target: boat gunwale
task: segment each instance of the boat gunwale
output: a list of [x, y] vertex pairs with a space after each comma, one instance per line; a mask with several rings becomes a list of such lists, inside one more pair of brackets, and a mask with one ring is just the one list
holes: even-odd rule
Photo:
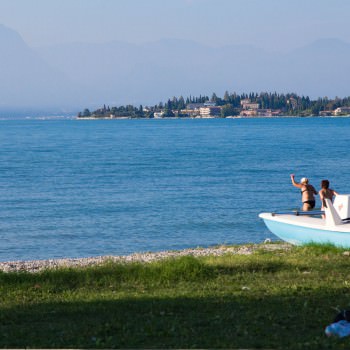
[[278, 222], [284, 224], [318, 230], [324, 231], [344, 233], [350, 233], [350, 222], [344, 222], [340, 225], [327, 225], [325, 220], [321, 218], [310, 217], [306, 216], [300, 216], [289, 214], [272, 215], [274, 213], [269, 213], [265, 212], [266, 213], [260, 213], [259, 216], [261, 218], [265, 221], [266, 220], [274, 222]]

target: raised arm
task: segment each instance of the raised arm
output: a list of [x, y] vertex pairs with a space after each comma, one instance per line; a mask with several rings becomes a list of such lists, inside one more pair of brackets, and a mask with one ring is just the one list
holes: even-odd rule
[[322, 189], [318, 192], [321, 202], [322, 202], [324, 198], [324, 194]]
[[293, 186], [294, 186], [301, 189], [302, 188], [302, 184], [296, 182], [295, 180], [295, 176], [296, 175], [292, 174], [290, 176]]

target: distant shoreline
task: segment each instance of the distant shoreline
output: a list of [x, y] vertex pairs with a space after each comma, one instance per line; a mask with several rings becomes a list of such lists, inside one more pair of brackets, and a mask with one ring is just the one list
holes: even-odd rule
[[199, 120], [222, 119], [284, 119], [288, 118], [311, 119], [309, 118], [327, 119], [350, 118], [350, 115], [342, 116], [303, 116], [285, 115], [280, 116], [246, 116], [244, 117], [240, 116], [218, 117], [172, 117], [156, 118], [152, 118], [120, 117], [112, 117], [114, 118], [108, 117], [75, 117], [76, 120]]

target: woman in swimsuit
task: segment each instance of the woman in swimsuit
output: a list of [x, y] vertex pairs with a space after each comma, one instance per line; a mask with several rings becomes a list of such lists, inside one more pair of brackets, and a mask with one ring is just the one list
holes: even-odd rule
[[320, 199], [322, 204], [322, 208], [321, 209], [323, 210], [325, 206], [325, 202], [324, 199], [327, 198], [331, 200], [333, 203], [333, 199], [335, 195], [338, 195], [338, 193], [332, 189], [329, 188], [329, 181], [327, 180], [322, 180], [321, 183], [321, 189], [319, 192]]
[[303, 207], [302, 208], [303, 211], [308, 211], [312, 210], [315, 206], [315, 199], [314, 195], [317, 195], [317, 192], [314, 187], [310, 184], [309, 185], [309, 180], [306, 178], [302, 178], [299, 184], [295, 180], [295, 175], [291, 173], [290, 177], [293, 185], [301, 190]]

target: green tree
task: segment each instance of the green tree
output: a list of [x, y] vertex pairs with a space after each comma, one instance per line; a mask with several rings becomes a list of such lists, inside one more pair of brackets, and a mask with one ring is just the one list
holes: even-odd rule
[[227, 104], [223, 106], [221, 110], [221, 115], [222, 117], [233, 116], [236, 114], [235, 111], [235, 109], [232, 104]]
[[173, 117], [175, 116], [172, 110], [172, 103], [169, 98], [167, 103], [165, 104], [164, 108], [164, 112], [163, 116], [166, 117]]
[[226, 90], [224, 94], [223, 100], [227, 103], [230, 102], [230, 96], [227, 90]]
[[87, 109], [84, 109], [83, 113], [83, 117], [90, 117], [91, 115], [91, 114], [90, 110], [86, 108]]
[[183, 97], [184, 96], [180, 96], [179, 100], [178, 101], [178, 110], [185, 109], [186, 106], [185, 101]]
[[215, 102], [215, 104], [218, 100], [218, 98], [216, 94], [214, 93], [213, 93], [211, 98], [211, 102]]

